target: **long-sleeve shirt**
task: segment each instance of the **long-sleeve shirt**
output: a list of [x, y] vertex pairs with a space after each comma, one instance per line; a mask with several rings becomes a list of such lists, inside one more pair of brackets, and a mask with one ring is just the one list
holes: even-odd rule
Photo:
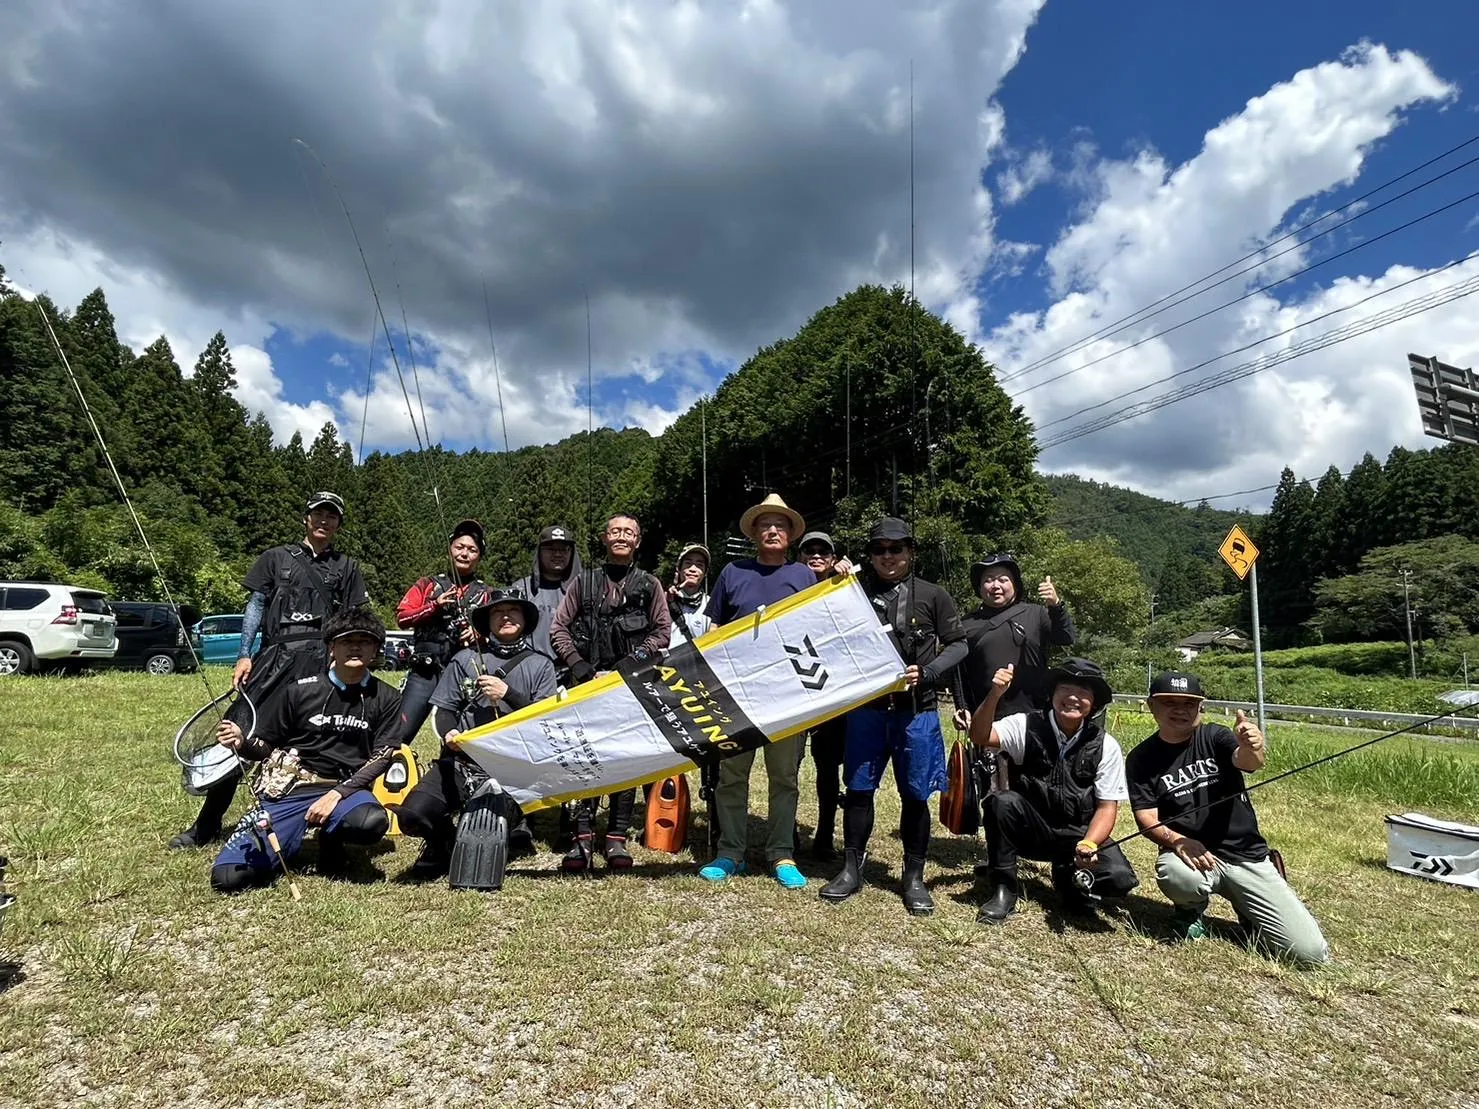
[[1076, 629], [1065, 605], [1047, 606], [1023, 602], [996, 609], [981, 606], [967, 616], [963, 622], [969, 643], [969, 652], [961, 669], [967, 708], [973, 712], [989, 692], [993, 676], [997, 670], [1010, 664], [1015, 667], [1013, 682], [997, 709], [998, 717], [1034, 711], [1044, 690], [1047, 668], [1047, 653], [1050, 646], [1071, 646], [1076, 640]]
[[[551, 643], [561, 663], [573, 669], [583, 663], [597, 667], [598, 659], [584, 659], [577, 647], [571, 630], [582, 617], [582, 590], [590, 575], [584, 574], [572, 582], [561, 601], [551, 629]], [[629, 647], [628, 654], [641, 651], [653, 654], [668, 647], [671, 635], [672, 624], [665, 591], [657, 580], [649, 575], [652, 594], [648, 606], [648, 623], [643, 639]], [[625, 595], [625, 582], [629, 573], [646, 573], [634, 567], [609, 565], [605, 566], [603, 604], [609, 606], [620, 605]], [[621, 570], [621, 576], [612, 575]]]

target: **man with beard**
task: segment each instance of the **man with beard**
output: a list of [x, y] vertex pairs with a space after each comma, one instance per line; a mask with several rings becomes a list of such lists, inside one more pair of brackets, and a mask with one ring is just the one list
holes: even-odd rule
[[1019, 566], [1010, 554], [993, 554], [971, 567], [972, 587], [982, 603], [963, 620], [970, 647], [962, 672], [966, 704], [957, 707], [956, 724], [963, 729], [969, 729], [969, 714], [990, 692], [994, 673], [1010, 664], [1014, 669], [1014, 681], [998, 711], [1004, 716], [1035, 711], [1043, 701], [1048, 651], [1052, 646], [1071, 646], [1077, 637], [1073, 622], [1049, 575], [1038, 586], [1039, 605], [1027, 599]]
[[[666, 594], [657, 579], [636, 566], [635, 560], [641, 539], [640, 523], [627, 513], [609, 517], [602, 537], [607, 559], [602, 567], [583, 571], [569, 586], [555, 616], [550, 639], [560, 662], [569, 669], [571, 685], [581, 684], [615, 668], [623, 658], [652, 659], [670, 643], [671, 623]], [[627, 832], [634, 808], [635, 788], [612, 793], [603, 853], [608, 869], [629, 869], [634, 861], [627, 848]], [[574, 841], [561, 866], [566, 872], [584, 872], [593, 860], [593, 820], [598, 802], [589, 798], [576, 804]]]
[[[256, 559], [242, 583], [248, 597], [232, 682], [252, 703], [260, 720], [272, 714], [274, 697], [298, 679], [315, 675], [325, 669], [327, 657], [322, 631], [326, 618], [369, 603], [369, 596], [358, 561], [332, 548], [343, 521], [345, 506], [339, 495], [325, 491], [310, 495], [304, 510], [305, 535], [301, 541], [271, 548]], [[241, 774], [233, 773], [210, 788], [192, 825], [169, 842], [172, 849], [200, 847], [218, 838]], [[238, 702], [227, 716], [237, 724], [244, 723], [245, 708]], [[262, 648], [253, 658], [252, 647], [260, 629]]]
[[906, 692], [886, 694], [848, 713], [844, 765], [844, 869], [819, 892], [823, 899], [837, 904], [862, 890], [862, 872], [874, 821], [874, 796], [890, 759], [902, 805], [900, 833], [904, 851], [901, 897], [910, 915], [932, 914], [935, 905], [922, 877], [931, 826], [929, 798], [947, 784], [943, 736], [937, 709], [936, 689], [966, 654], [966, 639], [954, 603], [944, 589], [913, 574], [914, 536], [905, 521], [886, 516], [869, 531], [863, 586], [905, 663]]
[[[319, 634], [331, 661], [325, 671], [297, 679], [274, 699], [273, 709], [253, 737], [244, 736], [238, 723], [223, 719], [218, 729], [218, 742], [246, 759], [263, 762], [258, 782], [261, 804], [278, 836], [284, 863], [296, 858], [309, 828], [319, 828], [319, 870], [335, 870], [347, 845], [365, 846], [378, 842], [389, 829], [389, 816], [370, 790], [373, 782], [391, 764], [399, 718], [399, 692], [373, 675], [368, 668], [386, 638], [383, 624], [371, 611], [360, 609], [328, 617]], [[211, 867], [211, 884], [218, 892], [233, 893], [270, 882], [280, 862], [245, 821], [228, 840]]]
[[1158, 886], [1177, 908], [1172, 927], [1179, 939], [1196, 940], [1208, 934], [1202, 917], [1214, 892], [1231, 901], [1251, 943], [1275, 955], [1309, 967], [1329, 960], [1328, 947], [1315, 920], [1285, 880], [1259, 828], [1256, 814], [1246, 793], [1245, 775], [1264, 768], [1265, 744], [1262, 733], [1239, 709], [1233, 729], [1201, 720], [1203, 693], [1196, 675], [1168, 671], [1154, 678], [1147, 699], [1158, 730], [1130, 752], [1126, 765], [1130, 800], [1137, 824], [1159, 849], [1156, 867]]
[[448, 558], [450, 570], [419, 579], [404, 596], [396, 610], [397, 626], [414, 629], [412, 662], [401, 690], [401, 742], [411, 744], [431, 710], [431, 697], [445, 666], [457, 651], [472, 644], [475, 636], [466, 614], [482, 602], [489, 589], [476, 572], [485, 547], [485, 533], [479, 521], [469, 519], [459, 522], [450, 533]]
[[1118, 845], [1100, 849], [1112, 835], [1121, 802], [1128, 800], [1123, 756], [1115, 738], [1092, 721], [1096, 712], [1111, 702], [1113, 693], [1100, 668], [1086, 659], [1070, 659], [1047, 674], [1048, 709], [997, 718], [997, 708], [1015, 676], [1011, 664], [995, 673], [991, 690], [970, 721], [972, 742], [1001, 752], [1006, 756], [1008, 789], [991, 793], [983, 803], [983, 825], [987, 843], [988, 891], [977, 917], [979, 923], [1000, 924], [1015, 911], [1020, 894], [1017, 876], [1018, 856], [1052, 863], [1052, 881], [1066, 909], [1077, 912], [1091, 910], [1093, 903], [1075, 882], [1075, 871], [1082, 868], [1093, 875], [1096, 896], [1123, 897], [1140, 884]]
[[532, 625], [534, 647], [556, 662], [561, 684], [569, 684], [567, 670], [559, 661], [551, 640], [554, 618], [561, 602], [573, 583], [579, 578], [582, 570], [580, 558], [570, 529], [559, 523], [544, 528], [539, 534], [530, 575], [514, 583], [511, 587], [535, 604], [539, 615], [537, 625]]
[[[534, 648], [531, 638], [540, 613], [534, 604], [515, 591], [491, 590], [468, 616], [481, 644], [459, 652], [446, 667], [430, 700], [434, 708], [433, 725], [443, 743], [439, 758], [429, 766], [397, 810], [401, 829], [408, 835], [423, 837], [427, 846], [410, 873], [417, 878], [436, 878], [446, 873], [456, 835], [453, 818], [488, 775], [460, 750], [459, 734], [556, 694], [558, 687], [553, 662]], [[510, 851], [516, 855], [532, 847], [532, 834], [522, 814], [515, 814], [509, 833]]]

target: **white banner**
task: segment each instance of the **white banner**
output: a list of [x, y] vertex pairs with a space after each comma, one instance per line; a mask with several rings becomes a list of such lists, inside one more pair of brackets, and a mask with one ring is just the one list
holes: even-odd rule
[[1388, 867], [1396, 871], [1473, 889], [1479, 889], [1479, 827], [1438, 820], [1417, 812], [1385, 817], [1388, 833]]
[[728, 756], [794, 735], [891, 690], [902, 690], [903, 662], [859, 584], [851, 575], [833, 578], [674, 649], [661, 662], [628, 666], [463, 734], [461, 749], [502, 785], [527, 812], [639, 785], [694, 767], [700, 758]]

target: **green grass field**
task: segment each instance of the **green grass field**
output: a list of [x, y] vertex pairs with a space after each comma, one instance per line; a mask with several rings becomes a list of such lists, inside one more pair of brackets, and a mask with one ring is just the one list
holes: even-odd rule
[[[976, 926], [972, 870], [980, 845], [937, 831], [927, 875], [940, 908], [927, 920], [907, 917], [893, 888], [900, 861], [896, 800], [881, 791], [869, 890], [838, 909], [815, 897], [831, 870], [800, 857], [812, 887], [791, 893], [762, 876], [711, 886], [695, 877], [693, 860], [635, 850], [640, 866], [631, 876], [582, 880], [553, 875], [552, 815], [535, 818], [543, 854], [517, 862], [503, 892], [490, 897], [398, 882], [417, 844], [396, 844], [358, 865], [353, 882], [303, 875], [301, 904], [280, 887], [225, 900], [208, 889], [209, 855], [163, 849], [194, 812], [166, 748], [174, 728], [205, 696], [198, 678], [116, 674], [72, 679], [7, 679], [0, 687], [0, 851], [11, 856], [10, 887], [20, 898], [0, 933], [0, 957], [20, 963], [25, 976], [0, 996], [0, 1106], [641, 1106], [1288, 1106], [1479, 1106], [1479, 896], [1386, 871], [1383, 814], [1416, 809], [1449, 819], [1479, 820], [1479, 754], [1471, 744], [1394, 740], [1256, 794], [1261, 820], [1333, 945], [1332, 967], [1298, 973], [1242, 949], [1227, 904], [1214, 901], [1215, 936], [1190, 946], [1162, 940], [1169, 912], [1151, 877], [1152, 853], [1141, 839], [1127, 849], [1144, 883], [1122, 912], [1086, 928], [1059, 918], [1043, 873], [1030, 868], [1022, 913], [1000, 930]], [[1337, 733], [1273, 725], [1271, 772], [1350, 743]], [[1150, 731], [1146, 717], [1114, 712], [1110, 726], [1127, 748]], [[816, 808], [807, 760], [801, 821], [807, 831]], [[763, 812], [764, 777], [756, 768], [754, 808]]]

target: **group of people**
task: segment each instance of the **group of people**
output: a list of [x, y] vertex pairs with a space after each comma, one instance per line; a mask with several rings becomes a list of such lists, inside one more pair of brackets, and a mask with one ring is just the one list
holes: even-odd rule
[[[1329, 955], [1318, 926], [1286, 882], [1245, 793], [1244, 775], [1264, 766], [1264, 737], [1241, 713], [1232, 729], [1202, 720], [1202, 690], [1194, 674], [1163, 673], [1150, 684], [1148, 703], [1158, 729], [1126, 755], [1102, 722], [1113, 692], [1099, 667], [1084, 658], [1049, 666], [1049, 652], [1075, 643], [1074, 623], [1050, 576], [1029, 597], [1019, 564], [1008, 554], [992, 555], [971, 567], [977, 605], [963, 618], [946, 589], [915, 574], [915, 539], [906, 521], [886, 516], [871, 527], [858, 568], [775, 493], [745, 512], [739, 522], [754, 554], [725, 564], [709, 588], [710, 553], [700, 542], [682, 548], [669, 587], [637, 565], [642, 526], [625, 513], [605, 521], [602, 564], [583, 568], [571, 529], [554, 523], [539, 534], [529, 575], [505, 588], [490, 587], [477, 574], [487, 538], [476, 520], [451, 529], [447, 569], [417, 581], [397, 606], [397, 622], [414, 633], [411, 669], [400, 692], [370, 673], [386, 631], [371, 610], [359, 566], [331, 545], [346, 513], [341, 498], [325, 491], [308, 498], [303, 539], [260, 555], [244, 581], [249, 595], [235, 680], [258, 710], [256, 733], [245, 736], [240, 717], [222, 721], [218, 742], [261, 764], [253, 788], [289, 862], [316, 827], [321, 871], [338, 865], [346, 846], [378, 841], [390, 818], [369, 787], [430, 717], [441, 750], [395, 809], [401, 831], [425, 842], [412, 874], [428, 879], [447, 873], [459, 814], [486, 776], [460, 748], [461, 733], [615, 669], [624, 660], [644, 661], [836, 575], [854, 572], [904, 663], [903, 685], [811, 730], [819, 813], [810, 850], [814, 860], [836, 859], [837, 814], [841, 813], [841, 868], [818, 892], [827, 903], [844, 903], [862, 890], [877, 793], [892, 762], [904, 857], [899, 893], [908, 913], [928, 916], [935, 905], [924, 875], [931, 834], [930, 799], [948, 785], [939, 696], [951, 693], [955, 722], [986, 767], [979, 815], [986, 843], [978, 921], [998, 925], [1012, 917], [1022, 895], [1017, 859], [1047, 861], [1062, 910], [1092, 913], [1103, 898], [1123, 898], [1140, 884], [1114, 835], [1121, 804], [1129, 803], [1138, 832], [1157, 846], [1156, 881], [1174, 906], [1174, 932], [1191, 940], [1207, 934], [1204, 912], [1214, 892], [1231, 901], [1250, 941], [1301, 964], [1321, 964]], [[797, 864], [799, 777], [806, 735], [764, 744], [767, 799], [764, 857], [769, 875], [786, 889], [808, 885]], [[718, 849], [698, 874], [718, 884], [746, 871], [752, 750], [701, 768]], [[603, 833], [596, 835], [599, 798], [562, 809], [565, 872], [630, 868], [634, 788], [611, 794]], [[268, 882], [282, 863], [244, 821], [229, 835], [212, 868], [212, 885], [225, 893]], [[171, 846], [200, 846], [219, 839], [239, 775], [212, 788], [195, 821]], [[517, 813], [508, 837], [513, 851], [533, 850], [528, 824]]]

